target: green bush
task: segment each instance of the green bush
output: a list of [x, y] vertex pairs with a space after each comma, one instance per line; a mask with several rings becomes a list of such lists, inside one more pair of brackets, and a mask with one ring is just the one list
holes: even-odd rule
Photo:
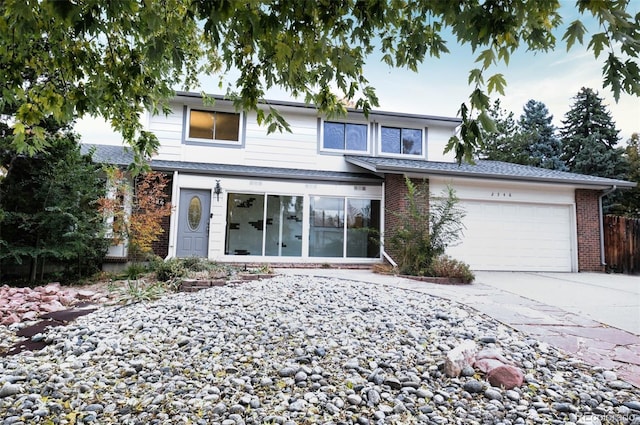
[[210, 264], [208, 260], [196, 257], [189, 257], [181, 260], [184, 268], [189, 271], [199, 272], [207, 270], [210, 268]]
[[162, 260], [152, 262], [152, 269], [156, 274], [156, 279], [163, 282], [167, 282], [177, 278], [186, 277], [188, 270], [185, 266], [183, 260], [176, 258], [172, 258], [163, 262]]
[[386, 211], [396, 217], [401, 224], [399, 228], [393, 229], [392, 233], [386, 239], [386, 244], [394, 256], [401, 274], [418, 276], [429, 275], [434, 258], [444, 254], [446, 248], [459, 240], [463, 229], [462, 220], [466, 214], [458, 206], [459, 201], [453, 189], [449, 187], [437, 198], [431, 197], [428, 189], [428, 185], [426, 181], [418, 185], [414, 184], [409, 178], [405, 176], [405, 184], [407, 189], [406, 206], [402, 211]]
[[462, 261], [456, 260], [446, 255], [441, 255], [435, 258], [434, 258], [431, 264], [430, 274], [435, 277], [455, 278], [459, 278], [465, 283], [471, 283], [475, 278], [475, 276], [468, 265]]
[[138, 279], [140, 276], [147, 272], [147, 267], [140, 263], [134, 262], [127, 266], [127, 267], [124, 272], [124, 274], [127, 279], [134, 280]]
[[116, 293], [118, 302], [122, 304], [128, 304], [136, 302], [141, 302], [157, 300], [170, 291], [166, 284], [161, 282], [153, 282], [149, 283], [142, 279], [134, 279], [132, 280], [128, 280], [121, 286], [116, 286], [111, 288], [111, 291]]

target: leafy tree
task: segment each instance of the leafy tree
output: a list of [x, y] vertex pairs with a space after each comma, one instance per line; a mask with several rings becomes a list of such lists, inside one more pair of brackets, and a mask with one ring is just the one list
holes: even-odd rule
[[603, 102], [596, 92], [588, 88], [582, 88], [574, 98], [574, 103], [566, 114], [560, 131], [563, 145], [563, 158], [570, 171], [582, 174], [619, 179], [624, 177], [626, 169], [623, 157], [624, 149], [616, 147], [619, 140], [618, 133], [611, 116]]
[[567, 168], [561, 158], [562, 154], [562, 146], [561, 142], [555, 135], [555, 128], [551, 123], [553, 119], [544, 103], [533, 100], [529, 100], [524, 107], [524, 111], [519, 120], [519, 127], [521, 136], [524, 140], [524, 145], [527, 158], [527, 165], [550, 169], [565, 171]]
[[[288, 126], [275, 109], [263, 110], [256, 106], [267, 89], [278, 86], [317, 105], [323, 114], [344, 113], [344, 99], [355, 99], [356, 106], [366, 111], [378, 104], [374, 88], [370, 86], [362, 70], [367, 58], [377, 49], [388, 66], [416, 69], [427, 56], [437, 57], [449, 51], [442, 34], [449, 32], [458, 43], [471, 46], [477, 60], [477, 68], [470, 70], [469, 79], [472, 90], [469, 100], [460, 106], [461, 133], [451, 138], [448, 149], [469, 160], [480, 142], [482, 130], [491, 130], [491, 121], [486, 113], [491, 92], [503, 94], [506, 82], [502, 74], [492, 74], [494, 65], [508, 62], [511, 54], [521, 46], [535, 53], [556, 48], [555, 32], [562, 24], [559, 1], [442, 1], [418, 0], [374, 1], [268, 1], [136, 0], [6, 0], [0, 3], [0, 82], [2, 90], [1, 114], [9, 115], [14, 137], [11, 146], [18, 152], [31, 154], [46, 148], [45, 119], [52, 117], [61, 123], [86, 114], [104, 116], [132, 145], [139, 161], [152, 153], [158, 142], [153, 135], [144, 131], [138, 118], [143, 109], [159, 112], [175, 86], [192, 87], [200, 74], [223, 74], [234, 69], [239, 75], [229, 95], [239, 108], [255, 111], [271, 132]], [[640, 96], [640, 70], [637, 59], [640, 49], [640, 21], [627, 12], [630, 0], [608, 1], [575, 1], [578, 13], [595, 16], [602, 31], [589, 35], [579, 19], [568, 24], [563, 36], [568, 48], [584, 42], [596, 57], [606, 54], [603, 76], [604, 86], [612, 89], [616, 100], [622, 91]]]
[[165, 174], [159, 172], [149, 171], [137, 176], [132, 188], [129, 178], [125, 172], [118, 168], [106, 168], [111, 194], [98, 199], [101, 213], [111, 222], [111, 240], [113, 244], [127, 243], [130, 257], [137, 261], [152, 253], [152, 245], [164, 231], [162, 227], [162, 219], [171, 214], [171, 205], [168, 201], [169, 197], [165, 190], [169, 182]]
[[[47, 138], [48, 150], [31, 157], [20, 154], [9, 148], [7, 138], [0, 138], [0, 159], [4, 172], [4, 177], [0, 179], [0, 260], [3, 270], [18, 273], [26, 267], [29, 271], [27, 276], [32, 281], [42, 277], [47, 266], [64, 267], [64, 278], [75, 278], [95, 272], [106, 251], [107, 245], [101, 236], [103, 228], [102, 217], [97, 211], [96, 200], [104, 194], [104, 183], [99, 168], [92, 164], [90, 157], [81, 155], [76, 135], [67, 128], [57, 129], [56, 136]], [[56, 127], [49, 126], [50, 133], [54, 133]], [[3, 134], [7, 135], [7, 128], [5, 124]]]

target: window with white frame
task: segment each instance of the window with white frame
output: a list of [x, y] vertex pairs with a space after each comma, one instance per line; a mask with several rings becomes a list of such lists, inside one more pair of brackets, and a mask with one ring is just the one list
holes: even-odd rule
[[386, 154], [409, 155], [423, 156], [423, 133], [422, 129], [383, 126], [382, 125], [380, 133], [380, 148], [381, 152]]
[[203, 110], [189, 109], [187, 136], [187, 140], [204, 141], [239, 142], [240, 130], [240, 114], [227, 112]]
[[322, 150], [339, 151], [368, 152], [368, 147], [367, 135], [368, 133], [368, 126], [365, 124], [346, 123], [325, 121], [323, 127]]

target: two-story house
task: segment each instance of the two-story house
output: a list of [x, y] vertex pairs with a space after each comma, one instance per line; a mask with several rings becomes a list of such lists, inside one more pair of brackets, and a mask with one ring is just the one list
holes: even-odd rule
[[[157, 253], [167, 257], [202, 257], [225, 262], [259, 262], [297, 264], [364, 264], [385, 261], [385, 249], [376, 239], [392, 228], [395, 215], [388, 213], [402, 208], [406, 192], [404, 176], [427, 181], [434, 196], [452, 184], [466, 213], [463, 242], [448, 252], [477, 270], [602, 271], [601, 197], [609, 190], [633, 186], [633, 183], [491, 161], [459, 166], [452, 157], [443, 156], [444, 147], [460, 122], [457, 118], [375, 111], [365, 117], [361, 111], [351, 110], [345, 118], [327, 120], [311, 105], [276, 100], [261, 107], [275, 107], [287, 119], [292, 131], [268, 134], [266, 128], [258, 125], [255, 112], [237, 112], [230, 102], [218, 97], [214, 107], [204, 106], [199, 94], [179, 92], [172, 101], [170, 115], [148, 115], [146, 126], [160, 138], [161, 146], [150, 166], [171, 176], [171, 202], [175, 206]], [[95, 161], [126, 165], [132, 160], [122, 146], [95, 145]]]

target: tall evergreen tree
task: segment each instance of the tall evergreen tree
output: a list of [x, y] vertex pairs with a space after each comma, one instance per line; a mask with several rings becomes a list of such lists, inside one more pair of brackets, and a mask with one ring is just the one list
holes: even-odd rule
[[574, 102], [571, 108], [565, 115], [563, 126], [560, 131], [563, 145], [563, 158], [570, 171], [583, 174], [611, 178], [624, 178], [626, 166], [623, 156], [624, 149], [616, 147], [619, 140], [619, 130], [617, 130], [610, 114], [600, 97], [592, 89], [583, 87], [574, 98]]
[[639, 185], [634, 188], [624, 190], [621, 195], [618, 206], [612, 213], [636, 218], [640, 218], [640, 133], [633, 133], [628, 141], [625, 150], [625, 157], [628, 169], [625, 180], [635, 182]]
[[50, 264], [64, 270], [63, 279], [73, 279], [95, 272], [107, 249], [107, 241], [101, 235], [104, 229], [102, 217], [97, 208], [97, 199], [104, 195], [105, 186], [100, 167], [92, 163], [90, 156], [81, 155], [76, 135], [70, 132], [67, 126], [61, 128], [56, 124], [50, 124], [51, 134], [56, 134], [47, 138], [48, 150], [30, 157], [15, 152], [10, 145], [13, 135], [7, 132], [6, 125], [2, 124], [0, 133], [6, 137], [0, 137], [0, 165], [3, 171], [0, 181], [0, 263], [3, 272], [33, 281], [41, 278]]
[[517, 124], [514, 118], [513, 112], [507, 111], [501, 107], [500, 99], [496, 99], [491, 105], [488, 110], [488, 114], [495, 124], [495, 131], [484, 134], [484, 144], [481, 149], [479, 155], [483, 159], [501, 161], [522, 164], [526, 164], [527, 158], [519, 133]]
[[524, 146], [527, 154], [526, 164], [538, 167], [564, 171], [568, 169], [561, 158], [562, 154], [562, 146], [561, 142], [555, 135], [556, 129], [552, 124], [553, 116], [549, 112], [545, 104], [534, 100], [529, 100], [523, 108], [524, 112], [520, 117], [518, 124], [519, 124], [520, 137], [525, 140]]
[[561, 142], [555, 135], [556, 129], [551, 123], [553, 116], [549, 114], [548, 110], [544, 103], [533, 100], [529, 100], [523, 109], [523, 113], [516, 123], [512, 112], [508, 112], [501, 108], [500, 101], [496, 100], [487, 111], [495, 124], [495, 131], [485, 135], [485, 144], [480, 154], [481, 158], [551, 169], [566, 170], [566, 166], [561, 158], [562, 150]]

